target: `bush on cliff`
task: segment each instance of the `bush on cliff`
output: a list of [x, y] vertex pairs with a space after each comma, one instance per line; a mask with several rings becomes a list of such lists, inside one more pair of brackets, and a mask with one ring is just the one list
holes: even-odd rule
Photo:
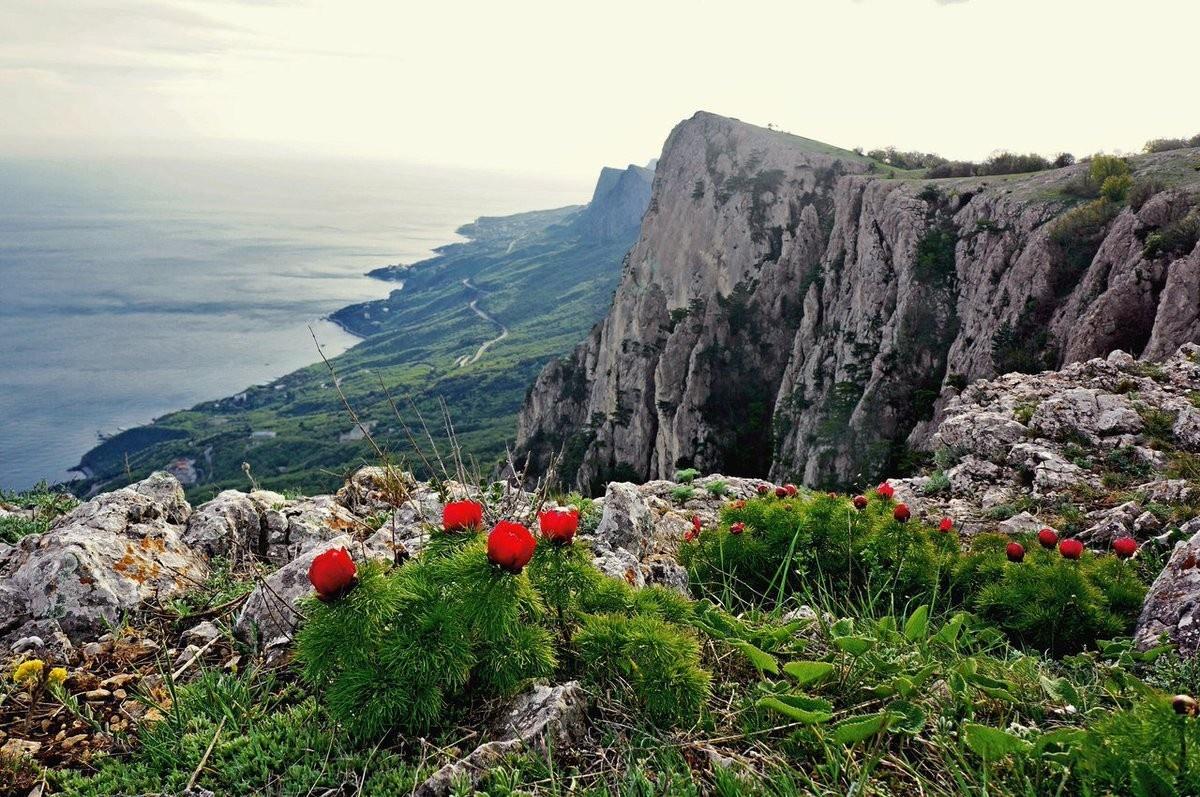
[[359, 739], [377, 738], [393, 729], [426, 734], [469, 702], [512, 695], [531, 680], [550, 676], [581, 677], [601, 686], [628, 688], [631, 705], [641, 707], [649, 721], [666, 725], [695, 721], [707, 695], [709, 675], [701, 668], [694, 632], [675, 623], [688, 608], [678, 600], [653, 600], [657, 590], [638, 593], [596, 571], [583, 543], [554, 544], [543, 537], [527, 565], [496, 556], [494, 544], [476, 526], [434, 533], [423, 554], [395, 569], [371, 562], [359, 568], [357, 585], [335, 599], [311, 597], [304, 608], [308, 620], [298, 636], [298, 654], [306, 681], [318, 690], [333, 717]]
[[[952, 608], [966, 608], [998, 626], [1016, 645], [1057, 655], [1073, 653], [1131, 629], [1146, 589], [1135, 568], [1111, 555], [1084, 553], [1078, 561], [1067, 559], [1056, 550], [1044, 551], [1024, 537], [1017, 540], [999, 535], [978, 535], [964, 551], [953, 530], [939, 531], [914, 520], [897, 520], [898, 507], [888, 498], [872, 497], [861, 511], [847, 498], [810, 494], [788, 499], [760, 498], [726, 507], [719, 528], [706, 530], [680, 551], [698, 593], [718, 597], [726, 605], [777, 605], [794, 596], [807, 603], [831, 594], [848, 603], [883, 604], [897, 609], [937, 600]], [[1024, 561], [1010, 562], [1005, 547], [1014, 540], [1023, 543]]]

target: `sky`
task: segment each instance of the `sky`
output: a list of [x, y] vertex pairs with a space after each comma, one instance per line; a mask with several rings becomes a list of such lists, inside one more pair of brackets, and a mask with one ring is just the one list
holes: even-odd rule
[[1200, 133], [1200, 105], [1194, 92], [1200, 3], [1195, 0], [768, 0], [640, 0], [636, 2], [398, 0], [0, 0], [0, 156], [176, 155], [180, 154], [321, 155], [584, 177], [606, 164], [642, 163], [657, 155], [672, 126], [702, 109], [848, 147], [889, 145], [978, 160], [999, 149], [1044, 152], [1137, 151], [1147, 139]]

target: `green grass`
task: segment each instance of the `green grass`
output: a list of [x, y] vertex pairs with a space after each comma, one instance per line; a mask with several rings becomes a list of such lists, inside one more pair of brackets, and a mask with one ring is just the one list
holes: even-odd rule
[[46, 483], [42, 482], [30, 490], [18, 492], [7, 492], [0, 489], [0, 504], [26, 511], [32, 510], [32, 517], [23, 513], [12, 516], [0, 517], [0, 542], [14, 544], [24, 537], [45, 532], [55, 518], [69, 511], [78, 505], [78, 501], [71, 495], [49, 487]]

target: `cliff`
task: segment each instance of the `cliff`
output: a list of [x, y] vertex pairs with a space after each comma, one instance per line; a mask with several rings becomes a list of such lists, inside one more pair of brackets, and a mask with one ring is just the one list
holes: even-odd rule
[[1200, 150], [1189, 149], [1132, 158], [1133, 179], [1144, 188], [1136, 204], [1110, 203], [1100, 211], [1069, 193], [1089, 168], [1086, 164], [1032, 174], [931, 180], [892, 170], [856, 153], [702, 112], [673, 129], [661, 155], [650, 204], [609, 313], [570, 357], [550, 363], [539, 375], [518, 418], [518, 448], [540, 463], [562, 450], [565, 473], [586, 490], [613, 478], [656, 479], [685, 466], [831, 485], [858, 481], [895, 468], [910, 448], [925, 445], [940, 408], [967, 383], [1008, 370], [1042, 370], [1124, 349], [1145, 358], [1163, 357], [1184, 342], [1200, 339], [1200, 248], [1162, 247], [1163, 232], [1177, 230], [1198, 204]]

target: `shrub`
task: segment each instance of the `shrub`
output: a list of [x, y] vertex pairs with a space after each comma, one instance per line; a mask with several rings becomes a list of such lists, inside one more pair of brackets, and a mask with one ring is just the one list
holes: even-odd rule
[[681, 484], [691, 484], [699, 475], [699, 470], [692, 468], [685, 468], [677, 471], [675, 475], [675, 480]]
[[1061, 275], [1055, 274], [1055, 292], [1059, 295], [1073, 286], [1079, 275], [1087, 269], [1099, 248], [1107, 231], [1107, 226], [1117, 214], [1118, 206], [1105, 197], [1074, 208], [1060, 216], [1050, 227], [1049, 238], [1062, 254], [1066, 267]]
[[1130, 168], [1127, 161], [1122, 157], [1104, 155], [1100, 154], [1093, 157], [1089, 167], [1089, 176], [1094, 184], [1102, 186], [1109, 177], [1129, 176]]
[[1120, 202], [1124, 200], [1132, 184], [1132, 177], [1128, 174], [1113, 175], [1106, 178], [1102, 184], [1100, 190], [1101, 196], [1112, 202]]
[[1175, 257], [1186, 255], [1200, 242], [1200, 210], [1194, 210], [1186, 216], [1147, 236], [1143, 252], [1146, 257], [1170, 256]]
[[719, 480], [715, 480], [707, 484], [705, 488], [709, 494], [715, 497], [722, 497], [728, 494], [729, 490], [728, 485], [725, 481]]
[[1200, 146], [1200, 134], [1189, 139], [1179, 138], [1164, 138], [1149, 140], [1144, 146], [1144, 152], [1149, 153], [1155, 153], [1168, 151], [1197, 146]]
[[1165, 189], [1165, 185], [1161, 181], [1154, 179], [1139, 179], [1133, 183], [1128, 192], [1128, 200], [1131, 207], [1134, 211], [1139, 211], [1151, 197]]
[[1073, 768], [1077, 773], [1086, 794], [1200, 794], [1200, 722], [1194, 717], [1176, 714], [1168, 697], [1151, 695], [1131, 708], [1108, 713], [1083, 734], [1081, 742], [1072, 752]]
[[687, 485], [682, 485], [676, 487], [671, 490], [671, 498], [682, 505], [696, 496], [696, 489]]
[[[585, 673], [623, 674], [653, 723], [691, 721], [707, 689], [707, 675], [699, 666], [698, 645], [689, 631], [672, 625], [663, 614], [681, 615], [678, 604], [634, 596], [628, 586], [599, 574], [583, 544], [538, 546], [526, 571], [514, 575], [489, 563], [483, 533], [437, 533], [420, 556], [393, 570], [373, 561], [359, 567], [359, 583], [343, 598], [326, 603], [310, 597], [303, 609], [308, 619], [297, 638], [297, 653], [305, 680], [323, 690], [329, 714], [358, 739], [374, 739], [394, 728], [416, 733], [439, 727], [457, 702], [513, 694], [531, 679], [552, 676], [569, 662], [579, 662]], [[601, 625], [623, 635], [624, 644], [596, 659], [600, 650], [589, 642]], [[658, 695], [670, 695], [675, 712]], [[591, 612], [612, 615], [601, 622]], [[670, 667], [661, 657], [670, 651]]]
[[1146, 589], [1134, 570], [1123, 565], [1116, 557], [1085, 554], [1079, 562], [1065, 559], [1055, 550], [1045, 551], [1031, 538], [1022, 540], [1027, 554], [1023, 563], [1008, 563], [1002, 551], [1011, 539], [1001, 535], [981, 535], [973, 540], [971, 553], [963, 557], [954, 568], [952, 592], [983, 617], [996, 623], [1012, 640], [1026, 647], [1062, 656], [1131, 629]]
[[950, 480], [943, 470], [937, 470], [929, 477], [929, 481], [925, 484], [922, 491], [924, 495], [936, 495], [950, 490]]
[[[754, 499], [739, 507], [724, 508], [720, 528], [702, 533], [698, 541], [681, 549], [681, 559], [688, 568], [693, 584], [702, 592], [725, 591], [725, 597], [751, 604], [766, 598], [775, 599], [820, 583], [839, 594], [865, 594], [870, 588], [888, 590], [899, 603], [910, 597], [929, 596], [936, 583], [941, 548], [956, 544], [953, 536], [939, 535], [918, 523], [901, 524], [892, 517], [892, 502], [872, 499], [866, 511], [858, 512], [849, 500], [817, 494], [810, 497], [784, 500]], [[734, 535], [729, 532], [730, 523], [745, 523], [745, 533]]]

